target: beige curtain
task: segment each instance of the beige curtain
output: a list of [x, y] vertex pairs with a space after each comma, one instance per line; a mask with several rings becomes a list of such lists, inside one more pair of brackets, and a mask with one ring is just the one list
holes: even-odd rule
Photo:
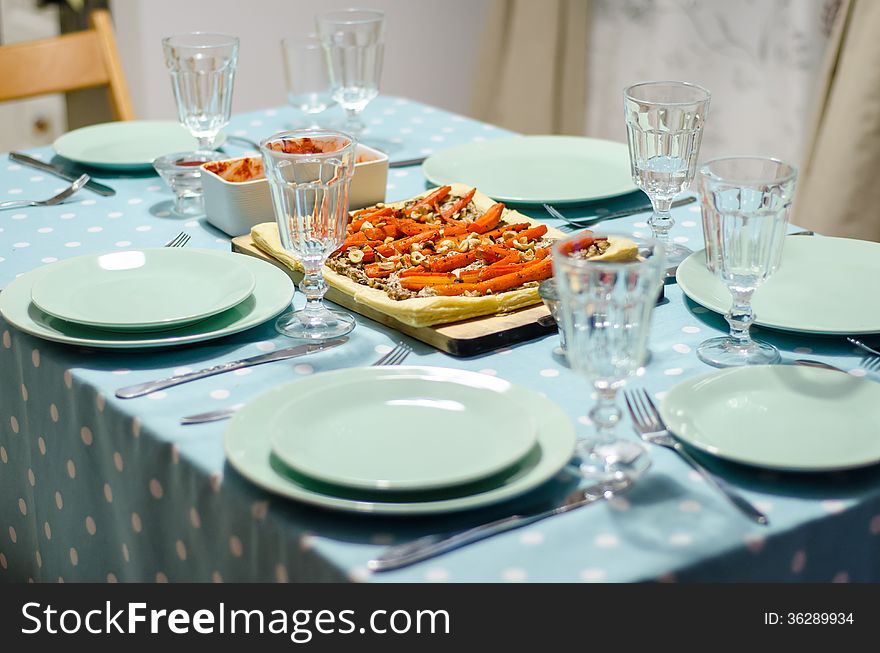
[[493, 0], [478, 57], [471, 114], [488, 122], [522, 133], [550, 133], [583, 134], [585, 125], [587, 40], [590, 0]]
[[880, 99], [880, 3], [875, 0], [843, 0], [829, 46], [809, 142], [800, 176], [792, 221], [823, 234], [880, 241]]

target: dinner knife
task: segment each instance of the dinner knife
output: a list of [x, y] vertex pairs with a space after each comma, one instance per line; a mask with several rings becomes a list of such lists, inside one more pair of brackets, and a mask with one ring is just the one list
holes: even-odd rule
[[[20, 152], [11, 152], [8, 157], [13, 161], [49, 173], [66, 180], [71, 181], [77, 179], [78, 175], [73, 175], [66, 172], [59, 167], [36, 159]], [[117, 192], [112, 188], [96, 181], [91, 179], [85, 184], [85, 188], [103, 196], [113, 196]]]
[[348, 341], [348, 337], [344, 336], [336, 339], [317, 343], [309, 343], [217, 365], [197, 371], [176, 375], [162, 379], [125, 387], [116, 391], [115, 396], [121, 399], [128, 399], [140, 397], [164, 389], [211, 376], [231, 371], [276, 361], [285, 360], [336, 347]]
[[[613, 212], [582, 217], [580, 218], [572, 218], [566, 217], [565, 221], [576, 226], [586, 226], [607, 220], [631, 216], [640, 213], [653, 210], [651, 205], [638, 206]], [[673, 202], [670, 208], [678, 208], [698, 201], [696, 197], [691, 196]]]
[[393, 160], [389, 162], [389, 168], [393, 168], [413, 166], [418, 165], [422, 163], [426, 160], [426, 156], [415, 157], [415, 158], [399, 160]]
[[566, 513], [620, 493], [632, 485], [632, 481], [627, 478], [619, 481], [609, 490], [607, 482], [599, 483], [574, 491], [567, 495], [561, 504], [552, 509], [510, 516], [462, 531], [425, 536], [406, 543], [389, 547], [381, 554], [367, 563], [368, 568], [373, 572], [389, 571], [401, 568], [450, 551], [497, 534], [529, 525], [550, 517]]

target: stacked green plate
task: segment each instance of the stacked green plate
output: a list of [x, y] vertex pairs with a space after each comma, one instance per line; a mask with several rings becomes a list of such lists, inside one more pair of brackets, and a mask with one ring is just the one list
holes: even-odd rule
[[309, 504], [338, 510], [382, 514], [432, 514], [477, 508], [517, 497], [551, 479], [572, 457], [576, 437], [571, 422], [558, 406], [541, 396], [497, 378], [460, 370], [425, 367], [375, 367], [323, 373], [273, 390], [251, 402], [235, 415], [226, 432], [225, 443], [228, 461], [240, 474], [268, 491]]
[[[0, 313], [13, 326], [26, 333], [48, 340], [74, 345], [101, 348], [146, 348], [184, 345], [230, 335], [258, 325], [276, 316], [289, 307], [294, 291], [290, 278], [281, 270], [266, 262], [239, 254], [202, 250], [168, 250], [139, 250], [49, 264], [26, 273], [12, 281], [0, 295]], [[132, 284], [140, 289], [116, 305], [100, 298], [101, 288], [88, 281], [91, 273], [105, 280], [113, 273], [105, 270], [88, 272], [89, 265], [125, 266], [140, 260], [156, 257], [200, 262], [221, 275], [210, 292], [206, 286], [188, 287], [182, 280], [203, 276], [175, 266], [171, 275], [159, 274], [166, 281], [152, 288], [149, 279], [140, 278]], [[55, 284], [63, 279], [65, 271], [76, 269], [80, 278], [68, 288], [77, 288], [75, 296], [83, 300], [71, 302], [57, 293]], [[129, 321], [129, 326], [79, 323], [70, 319], [87, 321], [99, 312], [103, 319]], [[107, 283], [108, 295], [118, 296], [126, 288], [123, 284], [109, 291], [118, 281], [111, 279]], [[156, 323], [156, 316], [168, 317], [173, 313], [184, 322]], [[33, 299], [45, 304], [65, 317], [50, 314], [39, 307]]]

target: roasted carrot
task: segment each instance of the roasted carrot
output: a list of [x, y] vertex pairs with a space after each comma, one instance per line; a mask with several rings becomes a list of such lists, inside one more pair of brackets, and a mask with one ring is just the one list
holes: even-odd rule
[[476, 188], [474, 188], [440, 212], [440, 217], [445, 221], [449, 221], [453, 216], [470, 203], [476, 191]]
[[550, 259], [543, 259], [539, 263], [525, 266], [520, 270], [493, 278], [489, 280], [476, 283], [458, 283], [435, 286], [435, 290], [439, 295], [448, 296], [460, 295], [470, 291], [480, 295], [484, 295], [489, 292], [495, 294], [515, 288], [527, 282], [543, 280], [552, 276], [552, 267]]
[[448, 272], [469, 265], [477, 260], [477, 254], [475, 250], [471, 250], [466, 252], [456, 252], [451, 254], [434, 257], [428, 260], [428, 268], [433, 272]]
[[401, 279], [401, 286], [407, 289], [416, 291], [428, 286], [432, 286], [449, 284], [455, 282], [455, 275], [451, 273], [443, 274], [426, 274], [408, 276]]
[[526, 242], [533, 240], [539, 239], [545, 235], [547, 231], [547, 226], [542, 224], [524, 230], [520, 232], [513, 238], [507, 240], [499, 244], [504, 247], [514, 247], [514, 241], [524, 242], [521, 239], [525, 236]]
[[385, 266], [381, 263], [371, 263], [363, 267], [364, 271], [367, 276], [371, 278], [382, 278], [390, 276], [396, 269], [392, 266]]
[[408, 236], [414, 235], [428, 231], [436, 230], [438, 228], [436, 224], [433, 225], [429, 224], [421, 223], [411, 219], [399, 220], [398, 227], [400, 232]]
[[386, 207], [360, 216], [357, 219], [350, 223], [348, 227], [349, 233], [354, 233], [360, 230], [364, 223], [369, 222], [374, 225], [380, 218], [393, 216], [395, 210], [389, 207]]
[[489, 208], [481, 217], [471, 223], [471, 230], [477, 233], [482, 234], [492, 230], [497, 226], [501, 219], [502, 213], [505, 207], [503, 203], [496, 203]]
[[532, 226], [531, 223], [517, 223], [515, 224], [502, 226], [482, 234], [483, 236], [488, 237], [494, 240], [502, 237], [504, 233], [509, 231], [520, 232], [525, 230]]
[[451, 186], [443, 186], [438, 188], [434, 191], [421, 199], [411, 206], [403, 211], [406, 216], [410, 216], [416, 208], [423, 206], [433, 207], [447, 196], [451, 190]]

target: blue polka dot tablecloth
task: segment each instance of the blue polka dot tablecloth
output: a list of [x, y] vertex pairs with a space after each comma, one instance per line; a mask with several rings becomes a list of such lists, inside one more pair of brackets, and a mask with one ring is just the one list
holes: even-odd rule
[[[366, 562], [388, 545], [428, 533], [476, 524], [531, 504], [551, 503], [559, 495], [559, 480], [506, 505], [469, 513], [429, 518], [389, 519], [321, 511], [267, 494], [240, 477], [225, 462], [222, 439], [225, 423], [180, 427], [180, 416], [244, 402], [279, 384], [331, 369], [368, 365], [400, 339], [399, 334], [362, 317], [344, 349], [217, 376], [130, 401], [117, 400], [113, 393], [119, 387], [287, 346], [269, 323], [230, 337], [180, 349], [142, 352], [89, 350], [50, 343], [25, 335], [0, 320], [0, 581], [510, 581], [880, 581], [880, 469], [832, 475], [771, 474], [705, 461], [771, 517], [769, 529], [748, 522], [671, 451], [651, 449], [652, 469], [632, 491], [621, 497], [493, 538], [396, 572], [371, 575]], [[202, 219], [179, 219], [170, 214], [171, 193], [156, 176], [96, 175], [117, 189], [117, 196], [106, 198], [84, 192], [60, 206], [0, 212], [0, 288], [26, 270], [83, 253], [160, 245], [182, 230], [192, 235], [192, 246], [229, 249], [229, 239]], [[474, 358], [458, 360], [415, 342], [411, 363], [455, 367], [496, 375], [546, 395], [565, 409], [581, 435], [589, 434], [590, 389], [559, 355], [556, 335]], [[684, 378], [709, 371], [693, 352], [704, 338], [724, 332], [724, 319], [688, 302], [675, 284], [666, 287], [667, 301], [654, 311], [650, 363], [636, 383], [659, 397]], [[463, 142], [511, 135], [492, 126], [403, 99], [381, 96], [365, 110], [372, 137], [394, 144], [393, 158], [404, 159]], [[786, 360], [811, 355], [864, 376], [859, 355], [839, 338], [800, 337], [761, 330], [760, 336], [780, 347]], [[0, 199], [49, 196], [63, 181], [5, 161], [0, 166]], [[281, 108], [234, 117], [229, 132], [257, 140], [298, 120], [292, 109]], [[418, 166], [390, 170], [387, 199], [399, 199], [422, 191], [426, 184]], [[697, 206], [677, 208], [673, 239], [699, 249], [702, 239]], [[646, 232], [646, 213], [614, 222], [617, 231]], [[599, 208], [615, 208], [641, 200], [629, 196]], [[595, 213], [597, 206], [570, 210], [573, 216]], [[626, 437], [634, 437], [626, 420], [619, 427]], [[46, 147], [31, 154], [52, 159]]]

